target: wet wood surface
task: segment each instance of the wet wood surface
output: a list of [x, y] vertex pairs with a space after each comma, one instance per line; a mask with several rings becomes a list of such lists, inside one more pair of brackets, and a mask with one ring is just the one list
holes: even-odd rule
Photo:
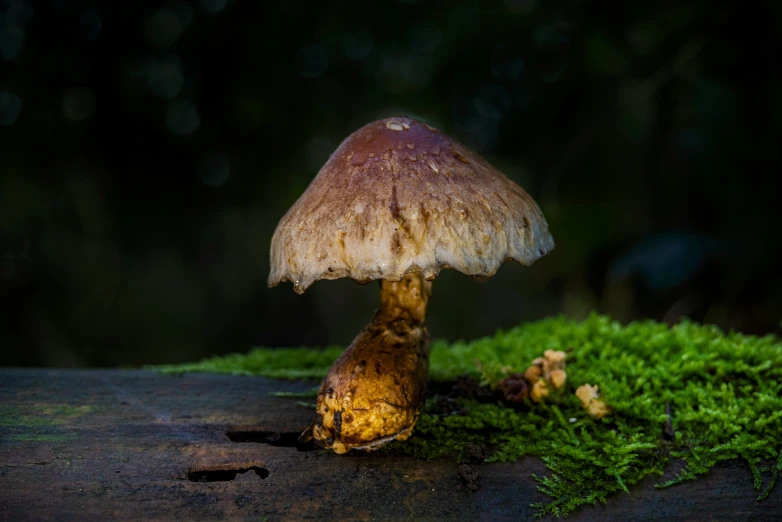
[[[477, 490], [469, 489], [458, 463], [451, 460], [422, 461], [399, 455], [336, 455], [298, 443], [297, 436], [311, 421], [315, 412], [296, 403], [302, 399], [270, 396], [270, 392], [309, 390], [318, 383], [278, 381], [261, 378], [197, 374], [165, 376], [143, 371], [108, 371], [24, 370], [0, 369], [0, 521], [207, 520], [532, 520], [531, 503], [545, 501], [531, 475], [547, 473], [540, 459], [527, 458], [517, 462], [474, 465], [480, 478]], [[631, 489], [631, 493], [612, 496], [607, 504], [580, 509], [566, 520], [782, 520], [782, 488], [777, 488], [766, 501], [758, 504], [748, 468], [737, 461], [718, 466], [705, 478], [661, 491], [653, 487], [666, 477], [650, 477]]]

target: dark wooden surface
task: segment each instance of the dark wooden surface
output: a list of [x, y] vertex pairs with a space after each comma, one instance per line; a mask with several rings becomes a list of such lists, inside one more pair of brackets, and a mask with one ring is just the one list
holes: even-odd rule
[[[528, 520], [534, 516], [529, 504], [545, 500], [530, 475], [546, 473], [541, 461], [531, 458], [508, 464], [479, 464], [480, 487], [472, 492], [459, 475], [459, 464], [449, 460], [425, 462], [402, 456], [354, 455], [339, 456], [296, 444], [296, 435], [310, 423], [314, 411], [295, 405], [298, 399], [271, 397], [268, 392], [309, 390], [315, 384], [202, 374], [163, 376], [141, 371], [73, 371], [0, 369], [0, 521], [48, 520], [65, 521], [142, 520]], [[662, 479], [653, 476], [632, 488], [630, 494], [615, 495], [606, 505], [581, 509], [567, 520], [782, 520], [782, 488], [777, 488], [765, 502], [758, 504], [747, 468], [738, 462], [718, 467], [701, 480], [660, 491], [652, 487]]]

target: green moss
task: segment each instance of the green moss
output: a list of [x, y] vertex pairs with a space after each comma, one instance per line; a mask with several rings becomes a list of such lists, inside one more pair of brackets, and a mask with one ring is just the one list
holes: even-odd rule
[[66, 434], [15, 434], [7, 436], [7, 440], [15, 442], [52, 442], [50, 443], [69, 441], [77, 438], [77, 435], [72, 433], [68, 433]]
[[258, 375], [272, 378], [291, 379], [320, 379], [325, 375], [333, 362], [343, 351], [344, 347], [329, 347], [322, 350], [306, 348], [292, 349], [288, 348], [272, 349], [256, 349], [246, 354], [234, 354], [210, 358], [197, 363], [180, 365], [158, 366], [151, 368], [163, 373], [205, 372], [225, 373], [237, 375]]
[[95, 408], [89, 405], [77, 406], [72, 406], [64, 404], [36, 403], [26, 404], [24, 409], [12, 406], [0, 406], [0, 427], [34, 427], [51, 426], [65, 423], [66, 421], [92, 412]]
[[0, 405], [0, 427], [6, 428], [9, 427], [33, 427], [53, 424], [54, 423], [50, 420], [38, 417], [32, 417], [25, 415], [23, 411], [16, 407], [3, 405]]
[[278, 397], [295, 398], [316, 398], [318, 394], [319, 387], [315, 387], [308, 390], [300, 392], [270, 392], [270, 396]]
[[[686, 322], [671, 328], [648, 320], [624, 326], [596, 313], [581, 323], [561, 317], [526, 324], [473, 342], [433, 343], [431, 358], [431, 379], [446, 382], [466, 373], [494, 386], [511, 370], [521, 371], [546, 349], [569, 350], [566, 390], [551, 397], [547, 404], [510, 408], [501, 404], [459, 400], [460, 413], [441, 415], [436, 399], [429, 400], [409, 442], [393, 444], [389, 451], [404, 451], [427, 459], [447, 455], [464, 456], [468, 442], [496, 448], [489, 461], [510, 461], [526, 455], [540, 455], [552, 474], [537, 478], [541, 490], [551, 496], [553, 501], [536, 506], [540, 514], [565, 515], [580, 505], [604, 502], [609, 495], [625, 490], [649, 474], [660, 474], [674, 459], [683, 459], [687, 465], [675, 479], [659, 485], [663, 488], [695, 478], [722, 460], [741, 458], [747, 461], [760, 499], [766, 498], [782, 472], [782, 342], [773, 336], [759, 338], [735, 333], [724, 334], [718, 328]], [[291, 378], [324, 376], [340, 349], [330, 348], [324, 351], [255, 349], [247, 355], [234, 355], [179, 367], [165, 367], [162, 371], [215, 371]], [[572, 392], [583, 383], [596, 384], [614, 414], [599, 421], [588, 417]], [[675, 436], [666, 441], [662, 435], [668, 416], [666, 408], [670, 409]]]
[[65, 404], [38, 402], [26, 403], [23, 408], [12, 406], [0, 406], [0, 437], [7, 441], [16, 442], [61, 442], [75, 439], [77, 434], [64, 431], [63, 426], [67, 426], [70, 421], [92, 412], [96, 409], [90, 405], [74, 406]]

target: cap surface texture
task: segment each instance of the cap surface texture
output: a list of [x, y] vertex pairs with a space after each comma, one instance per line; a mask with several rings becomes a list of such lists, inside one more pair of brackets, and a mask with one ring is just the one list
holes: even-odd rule
[[389, 118], [368, 124], [346, 138], [322, 168], [306, 190], [280, 221], [272, 239], [270, 287], [286, 280], [292, 282], [296, 291], [302, 294], [315, 280], [348, 277], [360, 282], [382, 279], [398, 281], [409, 271], [420, 271], [426, 279], [432, 280], [442, 268], [451, 268], [472, 276], [491, 277], [505, 261], [512, 259], [527, 266], [554, 248], [554, 243], [541, 210], [528, 194], [482, 158], [448, 136], [424, 123], [406, 118]]

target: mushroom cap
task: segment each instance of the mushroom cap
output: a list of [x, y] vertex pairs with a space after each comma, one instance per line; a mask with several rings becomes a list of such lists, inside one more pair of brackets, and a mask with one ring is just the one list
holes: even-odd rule
[[540, 208], [526, 192], [478, 155], [440, 131], [413, 119], [398, 117], [376, 121], [361, 128], [346, 138], [328, 160], [306, 190], [280, 221], [271, 242], [271, 269], [267, 284], [274, 286], [283, 281], [293, 282], [296, 293], [302, 293], [316, 280], [349, 277], [361, 283], [379, 279], [398, 281], [408, 272], [420, 271], [427, 280], [433, 280], [442, 268], [452, 268], [471, 276], [488, 277], [494, 275], [502, 263], [511, 259], [528, 266], [554, 248], [554, 242]]

